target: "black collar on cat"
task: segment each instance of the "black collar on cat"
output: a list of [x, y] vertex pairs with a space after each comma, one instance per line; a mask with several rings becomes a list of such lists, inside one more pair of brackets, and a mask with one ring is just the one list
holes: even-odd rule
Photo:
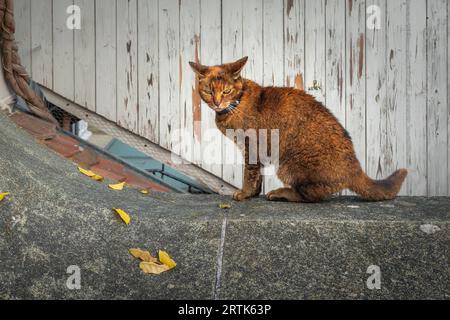
[[224, 115], [229, 113], [238, 107], [240, 103], [240, 100], [236, 100], [236, 101], [232, 103], [226, 108], [216, 113], [219, 115]]

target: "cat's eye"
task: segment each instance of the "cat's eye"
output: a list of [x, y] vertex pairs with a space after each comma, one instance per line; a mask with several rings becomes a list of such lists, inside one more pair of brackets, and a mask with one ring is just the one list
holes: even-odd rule
[[224, 90], [223, 93], [223, 94], [227, 95], [231, 93], [232, 90], [230, 89], [226, 89], [228, 90]]
[[203, 93], [207, 95], [211, 95], [212, 93], [212, 91], [208, 90], [203, 90]]

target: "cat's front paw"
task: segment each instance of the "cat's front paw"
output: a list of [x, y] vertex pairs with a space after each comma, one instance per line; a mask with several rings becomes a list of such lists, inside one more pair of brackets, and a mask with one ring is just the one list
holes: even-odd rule
[[236, 201], [243, 201], [248, 199], [251, 198], [251, 195], [243, 191], [238, 191], [233, 194], [233, 199]]

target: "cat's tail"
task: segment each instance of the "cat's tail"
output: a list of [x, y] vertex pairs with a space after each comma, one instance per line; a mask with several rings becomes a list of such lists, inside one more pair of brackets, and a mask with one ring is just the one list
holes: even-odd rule
[[350, 189], [360, 195], [364, 199], [370, 201], [380, 201], [391, 200], [395, 198], [398, 194], [405, 179], [408, 173], [407, 169], [400, 169], [394, 173], [388, 178], [384, 180], [374, 180], [369, 177], [362, 171], [352, 182]]

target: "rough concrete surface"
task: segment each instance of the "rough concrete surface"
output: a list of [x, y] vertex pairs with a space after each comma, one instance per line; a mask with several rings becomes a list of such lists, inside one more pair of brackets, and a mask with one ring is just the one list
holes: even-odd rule
[[[392, 202], [369, 203], [350, 197], [333, 199], [320, 204], [271, 203], [261, 199], [240, 203], [232, 202], [231, 210], [220, 210], [218, 204], [231, 201], [228, 197], [153, 193], [146, 196], [131, 188], [120, 192], [107, 189], [107, 182], [95, 182], [80, 174], [75, 165], [37, 143], [0, 113], [0, 192], [10, 192], [10, 196], [0, 203], [0, 299], [342, 299], [450, 299], [450, 198], [400, 198]], [[133, 247], [149, 249], [154, 255], [159, 248], [168, 251], [178, 264], [175, 269], [158, 276], [142, 274], [137, 261], [129, 255], [128, 249]], [[66, 285], [68, 277], [67, 268], [72, 265], [80, 266], [81, 274], [81, 290], [69, 290]], [[367, 286], [367, 268], [373, 264], [381, 269], [381, 290], [370, 290]], [[127, 227], [111, 210], [117, 206], [130, 213], [132, 221]]]

